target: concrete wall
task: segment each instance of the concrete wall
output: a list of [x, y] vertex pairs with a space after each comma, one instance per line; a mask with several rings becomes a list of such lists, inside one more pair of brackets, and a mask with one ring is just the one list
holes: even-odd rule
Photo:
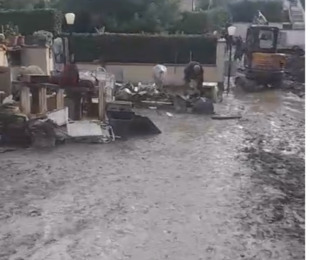
[[304, 50], [305, 48], [305, 30], [281, 30], [282, 37], [285, 38], [281, 41], [280, 46], [281, 47], [291, 47], [296, 45], [302, 47]]
[[[116, 80], [120, 80], [122, 74], [123, 82], [142, 83], [148, 83], [153, 82], [152, 73], [152, 69], [156, 64], [123, 63], [108, 63], [106, 66], [107, 71], [111, 73], [116, 74]], [[225, 48], [225, 40], [218, 40], [217, 49], [217, 59], [215, 65], [203, 65], [204, 69], [204, 75], [205, 81], [210, 82], [224, 82], [224, 70]], [[181, 83], [184, 76], [184, 71], [186, 64], [164, 64], [168, 70], [167, 84], [177, 84]], [[95, 70], [99, 66], [95, 64], [83, 63], [78, 64], [79, 69], [84, 70]]]
[[[144, 83], [152, 83], [153, 81], [152, 72], [152, 68], [157, 64], [139, 64], [129, 63], [125, 64], [117, 63], [112, 64], [107, 64], [106, 66], [107, 72], [115, 74], [123, 75], [123, 82], [131, 82], [135, 84], [139, 82]], [[166, 80], [166, 84], [181, 84], [183, 77], [184, 77], [183, 72], [186, 65], [179, 65], [181, 64], [173, 65], [165, 64], [168, 70], [168, 75]], [[204, 78], [208, 81], [217, 82], [217, 69], [215, 65], [213, 66], [204, 66]], [[84, 70], [95, 70], [99, 65], [83, 63], [78, 64], [79, 69]], [[121, 76], [117, 77], [116, 76], [116, 80], [121, 80]]]

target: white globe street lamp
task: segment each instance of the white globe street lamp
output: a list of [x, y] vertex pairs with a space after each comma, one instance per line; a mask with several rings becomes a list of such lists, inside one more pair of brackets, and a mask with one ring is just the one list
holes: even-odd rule
[[75, 14], [73, 13], [69, 13], [65, 14], [66, 23], [69, 25], [73, 25], [75, 21]]
[[70, 27], [69, 29], [70, 33], [68, 41], [69, 57], [70, 60], [69, 61], [70, 63], [74, 62], [74, 54], [72, 52], [72, 37], [73, 27], [75, 20], [75, 14], [73, 13], [66, 13], [65, 16], [66, 22], [69, 27]]
[[235, 26], [232, 26], [228, 27], [227, 31], [228, 29], [228, 35], [230, 36], [234, 36], [236, 32], [236, 28], [237, 29]]

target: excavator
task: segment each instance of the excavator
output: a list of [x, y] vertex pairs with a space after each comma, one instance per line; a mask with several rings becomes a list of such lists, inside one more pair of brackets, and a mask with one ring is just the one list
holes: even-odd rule
[[247, 30], [243, 63], [238, 70], [235, 80], [236, 86], [248, 91], [257, 91], [263, 89], [272, 87], [275, 88], [281, 85], [283, 80], [286, 60], [286, 55], [279, 53], [277, 48], [280, 30], [276, 27], [270, 26], [264, 15], [259, 10], [257, 14], [253, 19], [253, 23]]

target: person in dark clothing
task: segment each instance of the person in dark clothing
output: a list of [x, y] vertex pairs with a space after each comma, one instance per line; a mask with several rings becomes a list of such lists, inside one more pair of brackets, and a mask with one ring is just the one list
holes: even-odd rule
[[235, 61], [239, 60], [240, 61], [242, 60], [243, 52], [243, 41], [241, 36], [239, 36], [238, 38], [237, 36], [236, 43], [236, 47], [235, 51], [234, 58]]
[[184, 79], [186, 83], [186, 84], [190, 85], [191, 81], [195, 81], [196, 83], [196, 87], [199, 93], [200, 94], [201, 94], [204, 80], [203, 74], [204, 76], [204, 71], [202, 66], [199, 62], [193, 61], [192, 61], [185, 67], [184, 72]]

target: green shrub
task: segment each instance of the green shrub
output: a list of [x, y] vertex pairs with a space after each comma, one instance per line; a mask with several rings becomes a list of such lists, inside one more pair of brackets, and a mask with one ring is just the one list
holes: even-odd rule
[[273, 1], [269, 2], [265, 1], [253, 1], [245, 0], [240, 2], [234, 3], [229, 5], [229, 9], [231, 13], [234, 22], [252, 22], [255, 15], [258, 10], [260, 10], [269, 22], [282, 22], [282, 1]]
[[0, 25], [5, 25], [9, 23], [13, 23], [13, 24], [18, 26], [19, 32], [23, 35], [30, 35], [36, 31], [43, 30], [51, 32], [54, 34], [57, 34], [61, 32], [62, 22], [62, 15], [59, 11], [52, 9], [37, 9], [33, 10], [16, 10], [0, 11]]
[[230, 16], [228, 10], [224, 8], [219, 7], [217, 8], [212, 9], [208, 11], [207, 10], [208, 16], [208, 23], [209, 31], [218, 30], [223, 29], [221, 28], [225, 27], [227, 21], [229, 20]]
[[199, 34], [207, 32], [208, 16], [206, 11], [202, 11], [200, 12], [184, 12], [181, 19], [176, 25], [175, 30], [186, 34]]
[[188, 63], [191, 58], [204, 64], [216, 64], [216, 51], [217, 39], [213, 37], [209, 37], [197, 35], [158, 35], [136, 34], [117, 34], [111, 33], [101, 35], [83, 34], [74, 34], [72, 37], [72, 46], [77, 62], [91, 62], [98, 59], [102, 59], [106, 62], [137, 63], [150, 63], [154, 64], [158, 63], [171, 64], [177, 63], [182, 64]]

